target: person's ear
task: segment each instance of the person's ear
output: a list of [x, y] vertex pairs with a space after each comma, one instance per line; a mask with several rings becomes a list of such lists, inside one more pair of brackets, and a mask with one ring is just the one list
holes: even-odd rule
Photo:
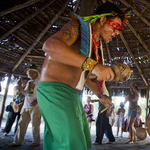
[[106, 21], [106, 16], [101, 18], [100, 19], [100, 25], [103, 26]]

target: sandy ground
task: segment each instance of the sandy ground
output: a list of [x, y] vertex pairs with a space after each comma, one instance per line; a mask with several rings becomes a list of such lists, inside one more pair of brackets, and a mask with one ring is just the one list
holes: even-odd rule
[[[147, 142], [150, 142], [150, 138], [148, 135], [147, 138], [145, 140], [141, 141], [137, 141], [137, 143], [135, 144], [124, 144], [129, 140], [126, 137], [129, 135], [125, 132], [124, 131], [123, 138], [120, 137], [116, 138], [116, 142], [115, 142], [111, 144], [107, 144], [105, 143], [109, 140], [104, 136], [103, 140], [103, 144], [101, 145], [93, 145], [93, 148], [89, 149], [90, 150], [150, 150], [150, 145], [146, 145]], [[39, 146], [35, 147], [29, 147], [28, 145], [32, 143], [33, 137], [32, 138], [31, 124], [29, 124], [29, 126], [23, 142], [22, 146], [16, 147], [6, 147], [13, 142], [14, 137], [13, 132], [14, 128], [14, 124], [11, 131], [7, 136], [3, 136], [3, 134], [1, 131], [0, 136], [0, 148], [3, 150], [14, 150], [27, 149], [38, 150], [42, 150], [43, 148], [43, 139], [44, 129], [44, 125], [42, 122], [41, 127], [41, 144]], [[93, 123], [91, 129], [92, 142], [96, 141], [95, 140], [95, 123]], [[1, 129], [4, 128], [6, 120], [3, 120]], [[116, 134], [116, 129], [117, 128], [113, 127], [113, 132], [115, 136]]]

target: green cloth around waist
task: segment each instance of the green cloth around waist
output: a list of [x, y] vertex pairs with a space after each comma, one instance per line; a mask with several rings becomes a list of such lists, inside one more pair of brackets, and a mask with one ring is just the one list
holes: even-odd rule
[[40, 82], [38, 85], [37, 94], [37, 98], [40, 110], [43, 117], [45, 123], [44, 136], [43, 149], [46, 150], [51, 150], [49, 149], [56, 150], [87, 150], [87, 149], [92, 147], [91, 138], [89, 127], [87, 119], [80, 97], [79, 92], [70, 87], [69, 86], [59, 82]]

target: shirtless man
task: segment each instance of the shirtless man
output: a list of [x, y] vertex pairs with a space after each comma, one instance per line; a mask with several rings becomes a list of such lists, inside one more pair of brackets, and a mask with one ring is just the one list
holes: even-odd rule
[[[47, 55], [42, 68], [40, 80], [37, 91], [37, 97], [41, 113], [45, 122], [45, 127], [43, 147], [46, 150], [50, 149], [55, 150], [61, 149], [62, 150], [85, 150], [92, 147], [91, 137], [87, 119], [85, 112], [80, 99], [79, 91], [83, 89], [84, 83], [95, 94], [99, 97], [101, 102], [106, 106], [112, 105], [111, 101], [103, 94], [108, 94], [102, 82], [95, 83], [90, 80], [89, 75], [85, 77], [85, 73], [89, 72], [97, 76], [97, 81], [110, 81], [114, 79], [114, 74], [111, 68], [107, 66], [101, 64], [102, 58], [98, 59], [99, 56], [94, 57], [94, 51], [101, 53], [101, 58], [103, 55], [99, 49], [99, 40], [102, 39], [107, 43], [112, 40], [112, 38], [119, 34], [119, 29], [123, 28], [121, 18], [125, 16], [116, 15], [123, 13], [113, 4], [108, 2], [98, 7], [96, 13], [98, 17], [93, 23], [89, 24], [82, 19], [78, 16], [74, 15], [72, 20], [67, 23], [61, 30], [46, 40], [43, 46], [43, 51], [47, 53]], [[106, 92], [101, 93], [102, 87]], [[105, 14], [104, 16], [100, 16], [100, 14]], [[106, 13], [111, 13], [109, 15]], [[94, 45], [92, 48], [92, 44]]]
[[128, 144], [136, 143], [135, 129], [134, 124], [136, 118], [138, 114], [138, 101], [139, 95], [137, 86], [133, 83], [130, 85], [130, 95], [129, 93], [125, 99], [124, 105], [127, 101], [129, 101], [129, 105], [128, 116], [128, 123], [129, 127], [130, 139], [127, 143]]

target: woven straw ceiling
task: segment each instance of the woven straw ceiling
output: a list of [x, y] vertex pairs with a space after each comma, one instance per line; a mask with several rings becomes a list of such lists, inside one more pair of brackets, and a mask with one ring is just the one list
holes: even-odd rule
[[[42, 51], [42, 46], [45, 40], [56, 32], [60, 30], [65, 23], [67, 23], [66, 17], [70, 11], [79, 14], [80, 10], [80, 5], [82, 0], [69, 0], [71, 1], [63, 0], [8, 0], [4, 0], [0, 2], [0, 67], [0, 73], [12, 73], [15, 75], [26, 75], [26, 71], [30, 64], [36, 64], [40, 71], [46, 54]], [[112, 85], [122, 85], [127, 86], [133, 81], [139, 86], [145, 87], [149, 86], [150, 74], [150, 0], [113, 0], [112, 2], [116, 3], [123, 11], [128, 7], [132, 7], [133, 11], [131, 17], [129, 20], [128, 24], [121, 33], [117, 36], [108, 44], [103, 43], [103, 47], [105, 60], [105, 64], [110, 66], [111, 65], [119, 62], [127, 64], [133, 72], [130, 79], [122, 84], [112, 81]], [[101, 0], [95, 0], [95, 7], [104, 2]]]

